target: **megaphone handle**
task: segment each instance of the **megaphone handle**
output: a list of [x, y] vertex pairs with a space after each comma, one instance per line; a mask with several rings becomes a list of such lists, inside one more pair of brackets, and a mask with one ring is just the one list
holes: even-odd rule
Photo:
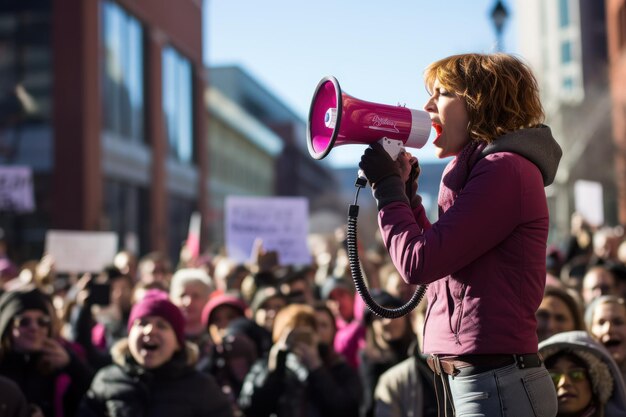
[[[401, 140], [397, 140], [386, 138], [388, 137], [384, 137], [378, 141], [383, 147], [385, 150], [391, 157], [395, 162], [401, 152], [405, 151], [404, 144]], [[367, 179], [363, 171], [360, 168], [357, 173], [357, 177], [362, 180], [367, 181]]]

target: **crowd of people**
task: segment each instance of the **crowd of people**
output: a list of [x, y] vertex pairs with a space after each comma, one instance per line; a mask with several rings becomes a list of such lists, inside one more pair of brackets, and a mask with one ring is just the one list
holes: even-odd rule
[[[378, 317], [365, 308], [353, 285], [342, 239], [334, 236], [310, 236], [314, 263], [304, 266], [280, 266], [276, 253], [259, 250], [253, 262], [239, 265], [224, 255], [215, 254], [182, 261], [175, 268], [163, 254], [151, 253], [139, 258], [127, 251], [120, 252], [100, 274], [68, 275], [55, 271], [54, 260], [47, 257], [18, 266], [4, 256], [0, 308], [0, 415], [23, 416], [356, 416], [438, 416], [436, 380], [420, 349], [426, 301], [407, 316], [393, 320]], [[592, 229], [583, 224], [573, 228], [571, 240], [560, 247], [551, 247], [546, 255], [547, 283], [542, 303], [536, 313], [539, 348], [559, 398], [558, 416], [626, 416], [626, 241], [620, 229]], [[384, 307], [398, 307], [411, 298], [413, 287], [403, 283], [383, 248], [364, 250], [361, 259], [374, 300]]]
[[360, 262], [373, 300], [382, 307], [398, 308], [410, 299], [417, 284], [427, 285], [427, 300], [411, 313], [393, 320], [370, 313], [354, 290], [344, 234], [310, 235], [311, 264], [281, 266], [280, 255], [256, 241], [250, 263], [237, 263], [221, 252], [195, 257], [184, 247], [176, 267], [163, 253], [136, 254], [122, 250], [100, 271], [76, 275], [61, 274], [50, 256], [16, 266], [0, 249], [0, 415], [57, 417], [174, 416], [316, 417], [489, 416], [626, 417], [626, 235], [621, 227], [592, 227], [575, 213], [570, 238], [560, 245], [548, 246], [549, 214], [544, 188], [553, 182], [562, 152], [544, 121], [538, 86], [530, 68], [517, 57], [504, 54], [461, 54], [433, 62], [424, 73], [429, 98], [424, 108], [437, 135], [433, 142], [438, 158], [453, 156], [441, 179], [436, 222], [428, 220], [418, 192], [419, 160], [403, 150], [394, 161], [377, 142], [366, 149], [359, 165], [372, 188], [378, 211], [380, 234], [376, 248], [360, 249]]

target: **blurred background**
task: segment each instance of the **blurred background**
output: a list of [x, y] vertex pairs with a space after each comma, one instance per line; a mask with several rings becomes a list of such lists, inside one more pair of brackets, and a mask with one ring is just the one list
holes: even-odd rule
[[[583, 210], [594, 227], [626, 224], [626, 0], [444, 0], [437, 2], [392, 1], [385, 3], [353, 0], [316, 2], [223, 0], [3, 0], [0, 4], [0, 228], [10, 256], [18, 262], [42, 256], [47, 230], [110, 231], [118, 235], [118, 247], [140, 254], [161, 250], [175, 260], [188, 234], [192, 213], [201, 213], [200, 250], [216, 252], [224, 245], [224, 203], [228, 196], [305, 197], [308, 203], [310, 233], [330, 233], [344, 224], [348, 205], [353, 199], [355, 172], [363, 148], [357, 145], [337, 148], [323, 161], [312, 160], [306, 149], [307, 112], [316, 85], [323, 76], [335, 75], [347, 93], [364, 100], [421, 109], [427, 97], [421, 78], [423, 69], [432, 61], [455, 53], [503, 51], [519, 55], [529, 62], [538, 77], [548, 121], [564, 152], [555, 183], [546, 189], [551, 211], [551, 242], [558, 244], [569, 235], [572, 213]], [[413, 153], [423, 162], [419, 186], [432, 219], [436, 219], [436, 201], [441, 172], [448, 161], [434, 159], [428, 146]], [[363, 194], [360, 237], [366, 245], [373, 240], [377, 226], [371, 196]]]

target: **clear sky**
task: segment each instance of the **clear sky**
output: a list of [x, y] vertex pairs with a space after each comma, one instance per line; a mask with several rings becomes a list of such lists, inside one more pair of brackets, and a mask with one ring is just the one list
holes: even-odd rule
[[[427, 98], [422, 79], [422, 71], [431, 62], [452, 54], [466, 52], [493, 52], [496, 48], [496, 34], [490, 15], [496, 0], [393, 0], [374, 2], [370, 0], [319, 0], [309, 1], [287, 0], [204, 0], [205, 62], [209, 65], [239, 65], [305, 120], [315, 87], [322, 77], [329, 75], [337, 77], [343, 91], [360, 99], [387, 104], [401, 104], [421, 110]], [[351, 145], [334, 149], [328, 158], [334, 166], [356, 165], [362, 151]], [[510, 16], [504, 28], [504, 51], [516, 52], [515, 0], [504, 0]], [[422, 160], [433, 159], [433, 152], [428, 147], [414, 153]]]

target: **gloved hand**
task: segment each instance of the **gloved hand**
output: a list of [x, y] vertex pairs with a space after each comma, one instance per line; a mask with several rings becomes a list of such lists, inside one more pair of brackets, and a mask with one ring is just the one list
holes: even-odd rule
[[399, 166], [384, 149], [380, 143], [376, 142], [371, 145], [367, 148], [362, 156], [358, 167], [362, 170], [372, 187], [374, 189], [381, 180], [390, 176], [395, 175], [399, 177], [401, 175]]
[[389, 203], [398, 201], [409, 204], [404, 187], [400, 167], [384, 149], [380, 143], [375, 143], [366, 149], [359, 164], [360, 168], [368, 179], [372, 187], [372, 191], [379, 210]]
[[421, 196], [417, 195], [418, 185], [418, 178], [421, 172], [421, 169], [417, 160], [411, 165], [411, 171], [408, 179], [405, 184], [405, 192], [410, 202], [411, 208], [415, 208], [421, 204]]

